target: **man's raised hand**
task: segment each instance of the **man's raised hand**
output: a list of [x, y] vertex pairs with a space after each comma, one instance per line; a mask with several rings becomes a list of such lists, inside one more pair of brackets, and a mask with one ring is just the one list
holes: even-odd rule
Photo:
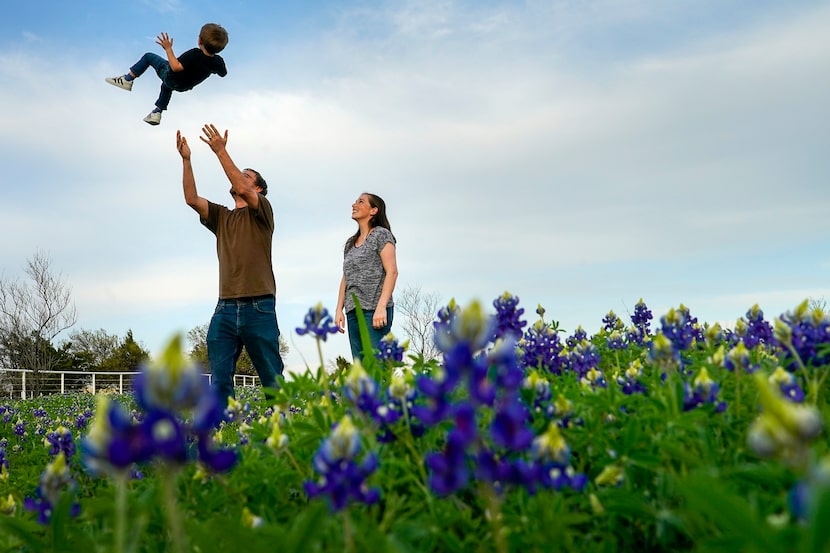
[[176, 134], [177, 142], [177, 149], [184, 160], [189, 160], [191, 156], [191, 151], [185, 137], [181, 135], [181, 133], [178, 129]]
[[212, 150], [216, 153], [225, 148], [228, 140], [228, 130], [225, 129], [224, 136], [221, 135], [214, 124], [205, 124], [202, 130], [205, 136], [200, 136], [201, 140], [209, 145]]

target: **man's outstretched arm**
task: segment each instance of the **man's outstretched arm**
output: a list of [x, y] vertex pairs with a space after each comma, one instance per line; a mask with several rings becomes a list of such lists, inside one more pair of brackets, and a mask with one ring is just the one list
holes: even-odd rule
[[246, 177], [242, 172], [235, 164], [226, 150], [226, 146], [228, 138], [228, 130], [226, 130], [222, 136], [213, 124], [206, 124], [203, 128], [204, 136], [199, 137], [202, 141], [208, 144], [217, 157], [225, 173], [231, 184], [232, 192], [240, 196], [251, 208], [258, 209], [259, 205], [259, 198], [258, 193], [254, 185], [254, 181]]
[[185, 202], [199, 214], [201, 218], [206, 219], [208, 215], [208, 203], [206, 199], [199, 196], [197, 192], [193, 170], [191, 162], [191, 151], [185, 137], [181, 135], [180, 131], [177, 131], [177, 149], [182, 157], [183, 165], [183, 189]]

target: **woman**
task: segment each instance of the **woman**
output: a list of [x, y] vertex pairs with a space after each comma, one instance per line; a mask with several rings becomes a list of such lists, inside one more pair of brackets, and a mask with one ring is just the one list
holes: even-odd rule
[[352, 219], [358, 223], [358, 230], [346, 242], [344, 250], [343, 276], [340, 283], [335, 323], [342, 334], [347, 323], [351, 351], [354, 359], [362, 359], [362, 349], [354, 298], [356, 296], [364, 315], [373, 349], [378, 349], [381, 338], [391, 331], [394, 309], [392, 295], [398, 274], [396, 260], [395, 238], [391, 232], [384, 201], [376, 195], [364, 192], [352, 205]]

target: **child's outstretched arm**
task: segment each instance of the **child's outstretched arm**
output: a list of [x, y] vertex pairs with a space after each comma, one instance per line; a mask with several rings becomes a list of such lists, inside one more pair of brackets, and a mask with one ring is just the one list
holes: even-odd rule
[[175, 55], [172, 48], [173, 44], [173, 39], [169, 38], [168, 33], [162, 32], [157, 38], [156, 43], [160, 45], [165, 50], [171, 70], [175, 72], [183, 71], [184, 67], [183, 66]]

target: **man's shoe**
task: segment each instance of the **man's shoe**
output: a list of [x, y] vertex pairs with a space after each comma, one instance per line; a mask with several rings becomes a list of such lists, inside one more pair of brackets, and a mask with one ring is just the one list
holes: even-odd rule
[[162, 113], [159, 111], [153, 111], [146, 116], [143, 120], [147, 123], [151, 125], [159, 125], [161, 119]]
[[128, 91], [131, 91], [133, 83], [133, 81], [128, 81], [122, 76], [116, 76], [118, 77], [106, 78], [105, 81], [110, 84]]

